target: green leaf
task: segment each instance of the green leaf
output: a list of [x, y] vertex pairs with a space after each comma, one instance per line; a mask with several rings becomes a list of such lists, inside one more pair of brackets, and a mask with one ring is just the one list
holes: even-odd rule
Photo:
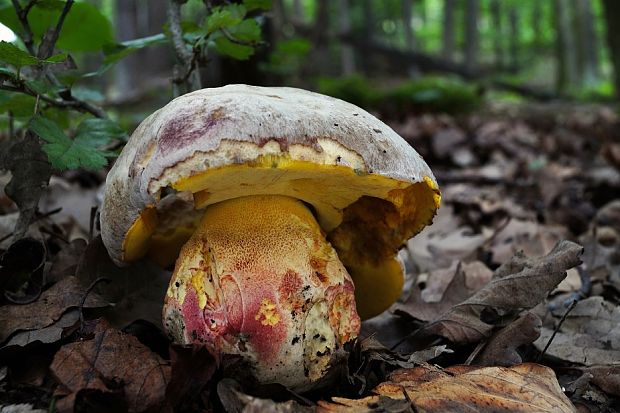
[[71, 89], [71, 95], [79, 99], [83, 100], [101, 103], [105, 100], [105, 96], [99, 90], [87, 88], [86, 87], [76, 86]]
[[4, 41], [0, 41], [0, 61], [15, 67], [19, 68], [23, 66], [34, 65], [39, 64], [39, 59], [31, 55], [27, 52], [22, 50], [15, 45], [11, 43]]
[[107, 44], [103, 46], [103, 51], [105, 56], [104, 61], [104, 65], [113, 64], [136, 51], [148, 46], [166, 43], [168, 38], [162, 33], [155, 35], [131, 40], [115, 44]]
[[17, 78], [17, 74], [12, 70], [8, 68], [4, 67], [0, 67], [0, 78], [8, 79], [12, 80]]
[[12, 112], [15, 117], [29, 117], [33, 114], [36, 101], [34, 97], [27, 95], [12, 93], [0, 93], [0, 113]]
[[[58, 40], [56, 46], [60, 49], [76, 52], [96, 51], [100, 49], [103, 45], [114, 41], [112, 26], [109, 20], [94, 5], [84, 2], [75, 2], [66, 18]], [[27, 16], [36, 42], [39, 42], [48, 28], [56, 26], [60, 14], [66, 2], [58, 0], [39, 1], [31, 10]], [[23, 31], [13, 7], [9, 5], [0, 9], [0, 21], [16, 33], [22, 33]]]
[[237, 25], [231, 26], [228, 30], [231, 35], [236, 39], [243, 42], [259, 42], [261, 39], [261, 30], [259, 24], [253, 19], [246, 19]]
[[208, 16], [206, 22], [207, 33], [212, 33], [220, 29], [238, 24], [242, 21], [246, 14], [246, 10], [243, 5], [235, 4], [228, 4], [230, 5], [215, 8], [210, 16]]
[[272, 8], [272, 0], [244, 0], [243, 3], [247, 10], [248, 11], [256, 10], [257, 9], [268, 10]]
[[125, 140], [127, 137], [127, 133], [116, 123], [108, 119], [92, 118], [88, 118], [80, 123], [77, 129], [77, 136], [84, 135], [88, 135], [90, 141], [97, 144], [97, 146], [102, 146], [108, 143], [113, 139], [121, 139]]
[[40, 95], [45, 94], [48, 92], [53, 89], [53, 87], [43, 81], [37, 80], [29, 80], [25, 82], [28, 87], [35, 92]]
[[104, 167], [107, 163], [106, 156], [111, 154], [103, 151], [97, 148], [104, 143], [101, 134], [93, 133], [92, 128], [87, 125], [83, 127], [81, 133], [79, 131], [74, 139], [70, 139], [54, 122], [39, 115], [35, 115], [29, 122], [29, 128], [34, 132], [42, 139], [47, 142], [42, 147], [52, 165], [59, 170], [70, 169], [75, 169], [81, 167], [95, 170]]
[[254, 48], [251, 46], [243, 45], [234, 43], [227, 38], [223, 36], [218, 36], [214, 41], [216, 49], [220, 54], [226, 55], [238, 60], [247, 60], [254, 52]]

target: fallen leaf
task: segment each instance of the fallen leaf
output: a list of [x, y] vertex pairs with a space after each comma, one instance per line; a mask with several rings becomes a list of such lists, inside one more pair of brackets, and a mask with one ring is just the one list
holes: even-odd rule
[[408, 241], [407, 248], [414, 263], [421, 273], [447, 267], [454, 261], [464, 260], [473, 255], [478, 248], [485, 243], [488, 238], [487, 234], [477, 234], [470, 228], [462, 225], [459, 219], [454, 213], [453, 209], [449, 205], [440, 208], [432, 224], [424, 229], [421, 233]]
[[[556, 334], [551, 344], [545, 354], [567, 361], [580, 364], [585, 366], [608, 365], [620, 365], [620, 307], [604, 300], [601, 296], [594, 296], [578, 302], [573, 309], [567, 316], [560, 330]], [[546, 320], [539, 339], [534, 344], [540, 352], [544, 348], [555, 330], [555, 324], [564, 314], [566, 310], [562, 308], [553, 311], [554, 318]]]
[[522, 363], [523, 360], [517, 350], [521, 346], [533, 343], [540, 335], [540, 331], [542, 327], [542, 322], [538, 316], [530, 312], [526, 313], [493, 335], [489, 340], [484, 349], [479, 356], [475, 358], [475, 364], [487, 366], [509, 366]]
[[[79, 307], [86, 291], [85, 287], [79, 283], [75, 277], [66, 277], [43, 292], [35, 302], [24, 305], [5, 305], [0, 312], [0, 342], [3, 342], [14, 333], [21, 330], [31, 330], [40, 329], [51, 325], [61, 318], [62, 314], [69, 309]], [[91, 292], [87, 297], [84, 303], [85, 308], [107, 307], [110, 304]]]
[[315, 412], [314, 408], [308, 406], [304, 406], [293, 400], [282, 402], [277, 402], [272, 400], [255, 397], [246, 394], [241, 390], [241, 386], [235, 380], [229, 379], [222, 379], [217, 386], [217, 392], [221, 402], [228, 413], [298, 413], [296, 412], [305, 413]]
[[46, 413], [48, 410], [40, 409], [35, 409], [32, 404], [24, 403], [19, 404], [15, 404], [5, 405], [0, 406], [0, 413]]
[[134, 337], [112, 328], [102, 320], [96, 327], [93, 339], [64, 345], [56, 354], [50, 368], [51, 373], [61, 386], [60, 392], [67, 396], [57, 401], [57, 410], [62, 411], [71, 411], [78, 393], [91, 390], [101, 393], [118, 393], [123, 396], [129, 412], [140, 412], [161, 407], [164, 403], [166, 387], [170, 380], [171, 370], [170, 364], [151, 351]]
[[436, 270], [428, 275], [427, 287], [421, 291], [416, 285], [411, 290], [409, 298], [402, 304], [396, 304], [392, 309], [397, 314], [405, 314], [419, 320], [426, 321], [433, 320], [454, 306], [464, 301], [485, 285], [492, 278], [492, 272], [482, 263], [477, 261], [470, 263], [461, 263], [454, 262], [451, 268]]
[[0, 290], [4, 290], [4, 296], [14, 303], [28, 303], [35, 299], [41, 292], [43, 285], [43, 268], [46, 257], [46, 249], [44, 243], [37, 239], [26, 237], [13, 242], [0, 259]]
[[87, 246], [86, 240], [82, 239], [75, 239], [65, 246], [53, 257], [50, 272], [48, 275], [48, 280], [58, 280], [63, 278], [66, 276], [74, 276], [81, 256], [82, 256]]
[[592, 375], [590, 381], [607, 393], [616, 397], [620, 397], [620, 366], [596, 366], [581, 370]]
[[457, 343], [465, 343], [476, 342], [488, 336], [495, 326], [489, 322], [484, 321], [482, 317], [500, 316], [505, 319], [513, 316], [522, 310], [532, 308], [542, 301], [559, 283], [566, 275], [567, 270], [579, 264], [582, 247], [569, 241], [561, 241], [547, 256], [537, 259], [527, 259], [521, 254], [517, 254], [513, 259], [496, 270], [494, 277], [486, 286], [464, 301], [456, 305], [424, 327], [420, 330], [419, 335], [439, 335]]
[[33, 133], [27, 132], [22, 139], [16, 139], [14, 143], [8, 147], [4, 157], [0, 157], [0, 169], [9, 170], [12, 174], [12, 179], [5, 188], [5, 192], [18, 206], [20, 213], [14, 229], [14, 239], [19, 239], [25, 234], [34, 216], [42, 193], [48, 184], [52, 171], [51, 165], [42, 149], [38, 139]]
[[171, 273], [146, 260], [142, 260], [136, 263], [121, 268], [116, 266], [111, 260], [99, 236], [90, 242], [79, 262], [75, 275], [86, 285], [103, 276], [111, 281], [105, 284], [99, 283], [94, 290], [98, 295], [115, 304], [106, 311], [106, 318], [114, 327], [121, 328], [139, 319], [146, 320], [161, 328], [161, 312]]
[[20, 346], [22, 347], [35, 342], [48, 343], [53, 343], [59, 341], [63, 336], [64, 332], [77, 324], [79, 320], [79, 309], [73, 309], [64, 313], [59, 320], [49, 326], [33, 330], [21, 331], [14, 334], [11, 337], [2, 347]]
[[200, 399], [202, 393], [205, 388], [210, 382], [217, 367], [216, 359], [204, 346], [171, 346], [171, 373], [170, 380], [166, 389], [166, 404], [171, 407], [173, 411], [191, 411], [192, 404]]
[[527, 257], [539, 257], [549, 253], [558, 242], [562, 239], [566, 239], [568, 235], [566, 228], [559, 226], [542, 225], [534, 221], [528, 221], [516, 219], [512, 219], [502, 230], [498, 232], [494, 238], [490, 248], [492, 252], [493, 262], [500, 264], [508, 261], [517, 251], [522, 251]]
[[[373, 391], [374, 395], [358, 400], [339, 398], [332, 398], [332, 402], [318, 401], [318, 412], [355, 412], [386, 411], [387, 402], [384, 398], [405, 401], [417, 412], [458, 412], [462, 411], [481, 412], [558, 412], [576, 412], [575, 408], [563, 393], [553, 371], [549, 368], [538, 364], [525, 363], [510, 368], [502, 367], [454, 366], [443, 370], [429, 366], [421, 366], [392, 373], [388, 381], [377, 386]], [[398, 404], [399, 411], [406, 411]], [[380, 406], [385, 410], [374, 410]]]

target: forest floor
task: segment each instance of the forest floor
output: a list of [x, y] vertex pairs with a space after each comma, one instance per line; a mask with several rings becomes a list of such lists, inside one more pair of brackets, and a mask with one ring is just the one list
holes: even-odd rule
[[[328, 387], [301, 396], [280, 386], [250, 386], [232, 379], [206, 350], [172, 346], [162, 331], [159, 319], [164, 292], [171, 274], [145, 262], [119, 270], [110, 261], [93, 224], [94, 208], [100, 200], [105, 173], [73, 172], [54, 177], [39, 207], [41, 212], [25, 238], [11, 244], [11, 233], [18, 216], [17, 207], [0, 191], [0, 286], [3, 292], [0, 314], [0, 407], [22, 404], [20, 411], [248, 411], [446, 411], [475, 405], [476, 411], [551, 411], [610, 412], [620, 411], [620, 118], [611, 108], [596, 105], [534, 104], [526, 105], [493, 105], [468, 115], [402, 115], [397, 119], [381, 116], [422, 155], [434, 171], [442, 191], [442, 206], [432, 225], [410, 241], [400, 254], [407, 267], [407, 290], [389, 311], [363, 324], [361, 338], [348, 346], [349, 354], [343, 356]], [[0, 176], [0, 189], [9, 177]]]

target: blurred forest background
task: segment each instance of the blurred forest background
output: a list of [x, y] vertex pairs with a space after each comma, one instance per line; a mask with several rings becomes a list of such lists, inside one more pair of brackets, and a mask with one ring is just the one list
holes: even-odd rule
[[[232, 2], [224, 1], [110, 0], [90, 0], [74, 4], [56, 44], [57, 52], [67, 52], [70, 59], [52, 65], [51, 71], [63, 71], [62, 85], [70, 85], [73, 97], [101, 106], [129, 132], [136, 123], [173, 96], [190, 89], [235, 83], [302, 86], [345, 99], [367, 108], [387, 111], [406, 105], [420, 111], [469, 111], [485, 100], [515, 102], [526, 100], [612, 101], [620, 89], [620, 30], [620, 5], [614, 0], [356, 0], [287, 0]], [[48, 27], [53, 27], [62, 11], [64, 1], [1, 1], [0, 6], [0, 37], [28, 51]], [[18, 122], [21, 114], [31, 115], [36, 93], [16, 97], [5, 84], [0, 93], [1, 125], [8, 126], [10, 113]], [[175, 47], [170, 22], [170, 9], [178, 8], [184, 47]], [[28, 17], [34, 39], [28, 40], [12, 3], [32, 8]], [[196, 69], [184, 86], [172, 72], [182, 70], [185, 59], [191, 60]], [[215, 17], [229, 16], [213, 26]]]

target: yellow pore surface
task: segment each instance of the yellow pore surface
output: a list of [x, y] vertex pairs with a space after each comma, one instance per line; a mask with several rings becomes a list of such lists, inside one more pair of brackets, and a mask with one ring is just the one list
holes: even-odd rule
[[[401, 266], [395, 259], [398, 247], [429, 223], [439, 204], [439, 194], [436, 186], [430, 178], [415, 184], [361, 171], [338, 165], [322, 165], [307, 161], [293, 160], [285, 156], [258, 156], [255, 161], [212, 169], [178, 180], [172, 185], [175, 190], [191, 192], [194, 196], [195, 208], [200, 209], [227, 200], [250, 195], [282, 195], [301, 200], [314, 208], [316, 219], [352, 277], [356, 287], [356, 298], [361, 318], [368, 318], [385, 310], [397, 299], [402, 290], [403, 278]], [[124, 260], [129, 261], [141, 258], [151, 247], [145, 240], [156, 238], [157, 251], [148, 255], [171, 256], [178, 252], [180, 241], [178, 236], [171, 237], [170, 247], [166, 249], [165, 237], [156, 232], [144, 233], [157, 227], [157, 217], [150, 213], [141, 215], [129, 231], [124, 242]]]

